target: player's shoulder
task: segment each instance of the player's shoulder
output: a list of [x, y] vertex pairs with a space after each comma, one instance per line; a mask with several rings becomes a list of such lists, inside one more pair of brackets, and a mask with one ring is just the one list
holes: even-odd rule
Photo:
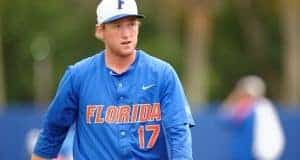
[[102, 56], [102, 52], [98, 52], [100, 53], [93, 54], [93, 55], [82, 59], [69, 66], [69, 70], [70, 68], [73, 72], [78, 73], [84, 72], [95, 69], [97, 64], [100, 60], [103, 55]]
[[140, 58], [140, 60], [141, 64], [145, 67], [147, 67], [153, 70], [159, 71], [160, 72], [165, 71], [169, 71], [173, 70], [173, 69], [172, 65], [168, 62], [164, 60], [157, 57], [155, 57], [146, 52], [142, 50], [138, 50]]
[[102, 52], [98, 52], [100, 53], [97, 53], [93, 55], [82, 59], [73, 64], [72, 67], [77, 68], [83, 69], [89, 67], [91, 67], [96, 64], [97, 61], [100, 60], [101, 56], [102, 56]]

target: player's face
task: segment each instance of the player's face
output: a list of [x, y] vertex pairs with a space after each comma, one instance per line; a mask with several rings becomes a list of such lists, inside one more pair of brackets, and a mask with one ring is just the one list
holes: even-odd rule
[[102, 35], [102, 40], [104, 41], [107, 52], [123, 57], [129, 56], [133, 54], [138, 40], [139, 26], [140, 22], [138, 21], [136, 17], [127, 17], [104, 25], [100, 31]]

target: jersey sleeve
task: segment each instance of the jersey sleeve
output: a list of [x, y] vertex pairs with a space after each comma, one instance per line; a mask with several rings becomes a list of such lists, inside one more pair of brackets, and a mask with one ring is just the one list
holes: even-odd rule
[[193, 160], [192, 153], [192, 147], [191, 138], [192, 140], [191, 134], [190, 127], [194, 126], [195, 124], [191, 114], [190, 108], [187, 101], [184, 93], [183, 88], [177, 75], [174, 69], [170, 65], [170, 67], [166, 72], [165, 77], [163, 94], [161, 103], [162, 105], [162, 114], [163, 122], [167, 143], [169, 155], [170, 159], [175, 160]]
[[166, 70], [164, 74], [164, 78], [162, 88], [162, 96], [161, 102], [162, 110], [163, 122], [166, 128], [178, 125], [188, 124], [190, 126], [194, 126], [195, 124], [194, 120], [193, 120], [189, 104], [188, 103], [181, 83], [173, 67], [169, 66]]
[[174, 160], [193, 160], [192, 151], [192, 140], [190, 127], [186, 124], [187, 125], [179, 125], [172, 127], [167, 128], [166, 131], [167, 142], [169, 147], [168, 148], [168, 153], [170, 153], [169, 158], [169, 159]]
[[34, 150], [34, 154], [41, 157], [46, 158], [55, 158], [57, 155], [67, 134], [68, 130], [73, 123], [76, 118], [78, 110], [78, 102], [74, 86], [73, 85], [73, 72], [70, 66], [65, 73], [59, 84], [56, 94], [54, 98], [50, 104], [46, 115], [43, 123], [43, 127], [39, 136], [36, 144]]

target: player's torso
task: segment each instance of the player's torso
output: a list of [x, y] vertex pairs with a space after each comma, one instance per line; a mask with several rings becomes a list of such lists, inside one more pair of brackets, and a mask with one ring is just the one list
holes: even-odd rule
[[150, 68], [145, 68], [141, 69], [136, 65], [123, 74], [118, 75], [105, 67], [100, 67], [88, 73], [81, 83], [79, 99], [79, 111], [77, 125], [78, 137], [75, 138], [75, 147], [82, 147], [80, 152], [85, 153], [89, 153], [89, 158], [94, 158], [103, 155], [102, 159], [145, 159], [141, 157], [150, 157], [147, 159], [166, 159], [167, 155], [164, 136], [163, 132], [161, 108], [160, 103], [161, 90], [160, 85], [160, 78], [159, 73], [155, 72]]

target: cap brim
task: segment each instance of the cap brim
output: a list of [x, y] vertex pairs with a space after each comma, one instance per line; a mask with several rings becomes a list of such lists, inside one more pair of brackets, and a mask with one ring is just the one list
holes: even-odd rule
[[114, 16], [110, 18], [103, 21], [102, 23], [110, 23], [117, 20], [124, 18], [131, 17], [135, 17], [141, 19], [145, 18], [145, 16], [143, 15], [137, 14], [139, 15], [133, 14], [122, 14], [120, 15]]

